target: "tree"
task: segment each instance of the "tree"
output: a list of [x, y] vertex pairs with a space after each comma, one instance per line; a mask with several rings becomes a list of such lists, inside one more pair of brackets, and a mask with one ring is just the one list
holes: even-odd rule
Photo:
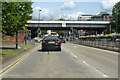
[[111, 20], [110, 25], [111, 25], [111, 29], [112, 33], [115, 32], [115, 28], [116, 24], [115, 20]]
[[67, 21], [65, 19], [61, 17], [59, 20], [60, 21]]
[[23, 28], [25, 24], [26, 24], [29, 19], [32, 19], [32, 16], [29, 15], [32, 14], [33, 10], [32, 12], [32, 6], [31, 8], [32, 2], [3, 2], [2, 5], [2, 24], [3, 22], [2, 29], [2, 33], [8, 35], [9, 36], [13, 36], [16, 32], [16, 48], [18, 48], [18, 31], [24, 32], [24, 28]]
[[120, 1], [114, 5], [113, 8], [112, 12], [113, 20], [114, 20], [116, 25], [115, 30], [116, 32], [120, 32]]
[[41, 30], [41, 33], [42, 35], [47, 34], [47, 30]]
[[1, 18], [2, 14], [2, 5], [0, 1], [0, 22], [2, 22], [2, 16]]

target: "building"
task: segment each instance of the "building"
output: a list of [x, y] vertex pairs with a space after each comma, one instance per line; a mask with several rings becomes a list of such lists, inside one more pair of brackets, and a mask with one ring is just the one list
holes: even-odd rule
[[97, 15], [92, 15], [91, 20], [92, 21], [108, 21], [112, 20], [112, 15], [106, 12], [101, 12]]
[[112, 20], [112, 15], [106, 12], [100, 12], [99, 14], [95, 15], [82, 15], [78, 17], [78, 21], [108, 21]]
[[87, 21], [91, 19], [92, 15], [82, 15], [78, 17], [78, 21]]

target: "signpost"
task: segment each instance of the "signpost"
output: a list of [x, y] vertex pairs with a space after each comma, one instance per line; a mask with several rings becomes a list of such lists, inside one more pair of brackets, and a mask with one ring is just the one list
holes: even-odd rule
[[[27, 45], [27, 36], [28, 34], [26, 32], [25, 37], [25, 45]], [[27, 30], [27, 26], [29, 25], [25, 24], [25, 30]]]

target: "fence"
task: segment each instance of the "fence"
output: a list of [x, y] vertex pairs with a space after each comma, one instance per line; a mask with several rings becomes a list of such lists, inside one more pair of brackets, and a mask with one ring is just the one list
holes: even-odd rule
[[120, 52], [120, 36], [114, 36], [110, 37], [112, 36], [106, 36], [108, 37], [104, 36], [99, 37], [93, 36], [95, 37], [89, 36], [90, 37], [85, 36], [87, 37], [81, 37], [78, 39], [71, 41], [74, 43], [88, 46], [101, 48], [106, 49], [112, 50]]

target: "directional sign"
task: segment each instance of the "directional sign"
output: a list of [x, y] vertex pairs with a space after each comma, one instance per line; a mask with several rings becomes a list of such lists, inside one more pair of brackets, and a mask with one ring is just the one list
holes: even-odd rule
[[64, 21], [62, 24], [62, 27], [66, 27], [66, 23]]

